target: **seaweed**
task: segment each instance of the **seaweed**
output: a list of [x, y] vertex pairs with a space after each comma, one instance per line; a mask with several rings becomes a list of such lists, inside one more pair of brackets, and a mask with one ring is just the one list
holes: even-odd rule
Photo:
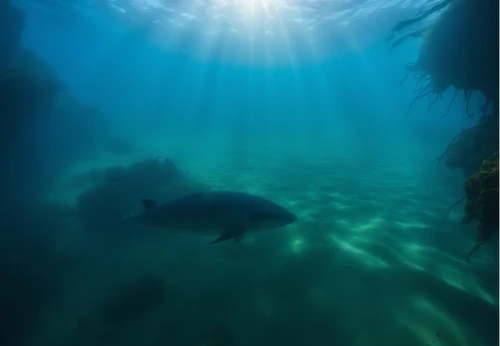
[[465, 195], [463, 196], [459, 199], [459, 200], [449, 207], [445, 216], [443, 219], [449, 218], [448, 217], [450, 213], [453, 209], [455, 207], [464, 201], [467, 196]]
[[[408, 27], [424, 20], [438, 12], [446, 8], [453, 0], [444, 0], [440, 2], [426, 10], [422, 10], [416, 17], [401, 21], [398, 22], [388, 33], [386, 38], [388, 41], [393, 40], [395, 36]], [[418, 37], [418, 35], [413, 35], [413, 37]], [[399, 39], [395, 41], [398, 42]]]
[[[443, 153], [438, 158], [438, 162], [444, 159], [447, 167], [451, 169], [461, 168], [467, 180], [464, 185], [467, 201], [463, 223], [479, 220], [478, 233], [478, 242], [467, 257], [468, 262], [471, 255], [490, 239], [491, 234], [498, 231], [498, 154], [494, 154], [498, 149], [499, 85], [498, 81], [499, 71], [499, 33], [498, 28], [499, 0], [443, 0], [422, 11], [415, 17], [397, 23], [387, 35], [387, 41], [393, 41], [391, 49], [410, 38], [424, 38], [417, 61], [406, 66], [408, 72], [403, 82], [410, 76], [415, 77], [416, 83], [414, 91], [415, 95], [409, 106], [407, 114], [417, 101], [427, 96], [430, 98], [428, 112], [434, 103], [441, 99], [444, 92], [450, 88], [454, 88], [454, 95], [442, 117], [447, 115], [459, 92], [463, 91], [465, 102], [465, 111], [470, 118], [476, 113], [470, 110], [470, 101], [473, 94], [479, 92], [485, 97], [485, 104], [480, 109], [482, 113], [478, 125], [462, 131], [452, 139]], [[420, 23], [421, 27], [405, 34], [405, 29]], [[462, 201], [462, 199], [449, 208], [448, 213]], [[437, 19], [429, 20], [435, 14]]]
[[[398, 23], [387, 35], [387, 41], [393, 41], [392, 48], [409, 38], [424, 37], [417, 62], [408, 66], [409, 73], [414, 75], [417, 81], [414, 98], [410, 107], [421, 98], [434, 94], [440, 95], [450, 87], [463, 91], [468, 104], [473, 91], [480, 91], [485, 97], [488, 103], [496, 104], [498, 100], [498, 0], [475, 1], [461, 0], [443, 0], [415, 17]], [[401, 37], [396, 36], [402, 33], [405, 28], [420, 22], [434, 14], [439, 14], [438, 18], [425, 26]], [[467, 113], [471, 114], [467, 105]]]
[[464, 187], [467, 198], [467, 202], [464, 209], [465, 213], [461, 223], [470, 223], [473, 219], [479, 222], [477, 229], [477, 243], [467, 256], [467, 261], [470, 262], [471, 255], [479, 249], [484, 243], [488, 242], [493, 234], [498, 233], [499, 221], [499, 157], [497, 151], [491, 157], [484, 161], [480, 169], [466, 180]]
[[444, 158], [446, 166], [452, 170], [459, 168], [463, 171], [466, 178], [481, 168], [482, 162], [494, 153], [498, 147], [498, 116], [490, 115], [481, 117], [479, 124], [463, 131], [458, 134], [451, 140], [446, 149], [437, 159], [441, 162]]

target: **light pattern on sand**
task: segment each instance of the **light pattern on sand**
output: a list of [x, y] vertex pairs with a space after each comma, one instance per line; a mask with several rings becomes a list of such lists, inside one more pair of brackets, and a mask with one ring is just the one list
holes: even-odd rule
[[[126, 257], [131, 263], [123, 268], [137, 267], [167, 273], [169, 281], [181, 284], [192, 283], [192, 296], [203, 297], [220, 308], [219, 299], [229, 299], [231, 310], [244, 312], [246, 325], [258, 326], [274, 334], [279, 329], [290, 330], [291, 323], [303, 324], [306, 319], [314, 326], [323, 326], [320, 332], [311, 326], [303, 327], [314, 335], [332, 329], [331, 343], [365, 346], [378, 345], [374, 340], [389, 346], [451, 345], [462, 346], [489, 346], [498, 306], [497, 287], [488, 283], [484, 275], [498, 265], [487, 247], [476, 255], [471, 266], [465, 262], [466, 253], [474, 242], [474, 226], [459, 226], [455, 218], [444, 220], [443, 216], [456, 197], [440, 190], [439, 184], [429, 184], [429, 179], [419, 179], [422, 171], [396, 159], [359, 165], [358, 161], [337, 159], [334, 170], [322, 163], [299, 160], [277, 160], [229, 169], [228, 165], [212, 162], [206, 162], [202, 159], [182, 162], [193, 176], [215, 189], [239, 190], [262, 195], [293, 210], [299, 217], [297, 222], [284, 229], [261, 234], [250, 234], [236, 247], [231, 241], [218, 247], [207, 247], [207, 239], [180, 235], [168, 236], [147, 246], [132, 247]], [[263, 339], [264, 332], [253, 330], [244, 336], [256, 343]], [[180, 275], [168, 270], [175, 264], [184, 268]], [[195, 288], [208, 286], [216, 289], [201, 293]], [[182, 245], [174, 245], [174, 251], [165, 251], [165, 247], [177, 241]], [[156, 318], [172, 312], [166, 307]], [[189, 290], [183, 293], [190, 299]], [[183, 306], [182, 311], [192, 311]]]

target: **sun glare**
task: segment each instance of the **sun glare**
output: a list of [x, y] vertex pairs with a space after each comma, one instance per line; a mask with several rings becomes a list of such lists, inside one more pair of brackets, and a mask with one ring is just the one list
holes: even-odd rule
[[269, 25], [281, 25], [283, 13], [281, 11], [285, 9], [285, 2], [282, 0], [213, 0], [214, 7], [222, 11], [232, 18], [233, 24], [248, 28], [261, 28], [266, 27]]
[[260, 12], [260, 13], [274, 10], [278, 10], [285, 5], [283, 0], [216, 0], [216, 2], [225, 5], [231, 5], [240, 10], [250, 13], [256, 13]]

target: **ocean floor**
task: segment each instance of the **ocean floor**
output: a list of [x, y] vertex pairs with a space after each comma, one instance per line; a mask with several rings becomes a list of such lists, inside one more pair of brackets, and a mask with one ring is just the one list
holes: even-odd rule
[[[118, 245], [110, 244], [93, 249], [67, 281], [64, 292], [44, 313], [45, 327], [33, 343], [57, 345], [144, 345], [295, 346], [489, 346], [498, 344], [498, 250], [492, 241], [473, 256], [471, 265], [464, 260], [475, 242], [475, 225], [459, 225], [463, 204], [456, 207], [446, 219], [447, 208], [461, 197], [457, 188], [452, 190], [448, 172], [434, 166], [436, 162], [410, 161], [404, 156], [382, 159], [320, 156], [306, 160], [301, 156], [283, 156], [279, 159], [262, 159], [249, 153], [244, 163], [206, 164], [207, 160], [185, 160], [178, 165], [188, 174], [214, 189], [237, 190], [261, 195], [285, 206], [298, 215], [298, 221], [284, 229], [248, 236], [238, 245], [230, 242], [209, 246], [210, 238], [156, 233], [138, 235]], [[117, 285], [139, 278], [145, 274], [164, 278], [165, 289], [159, 304], [134, 320], [104, 322], [97, 316]], [[96, 163], [90, 162], [73, 169], [83, 171]], [[127, 161], [100, 159], [108, 165]]]

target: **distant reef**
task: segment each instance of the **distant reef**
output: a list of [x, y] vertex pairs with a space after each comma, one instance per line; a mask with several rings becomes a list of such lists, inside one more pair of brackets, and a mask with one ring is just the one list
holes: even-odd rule
[[[51, 188], [54, 180], [63, 169], [73, 162], [100, 149], [105, 144], [110, 131], [110, 125], [98, 108], [82, 104], [69, 93], [62, 82], [48, 72], [45, 63], [29, 52], [23, 52], [20, 59], [11, 67], [0, 69], [0, 158], [2, 162], [2, 169], [0, 173], [0, 187], [3, 192], [0, 202], [4, 199], [29, 199], [41, 197]], [[22, 66], [26, 62], [26, 67]]]
[[58, 90], [55, 84], [50, 81], [44, 81], [37, 77], [37, 75], [24, 69], [12, 68], [6, 68], [0, 71], [0, 130], [1, 128], [0, 144], [3, 148], [26, 124], [30, 123], [30, 118], [38, 111], [50, 109], [56, 94]]
[[[208, 187], [191, 179], [168, 158], [156, 159], [151, 158], [137, 162], [128, 167], [114, 166], [101, 170], [95, 170], [88, 172], [83, 180], [89, 187], [79, 197], [77, 203], [77, 211], [79, 220], [90, 233], [99, 238], [116, 241], [117, 232], [122, 236], [126, 234], [125, 229], [132, 227], [135, 231], [135, 226], [122, 223], [112, 210], [127, 216], [142, 209], [141, 199], [148, 198], [158, 200], [165, 200], [197, 192], [208, 191]], [[77, 180], [82, 181], [83, 176]]]
[[9, 65], [14, 59], [20, 49], [21, 34], [24, 27], [24, 20], [25, 16], [23, 11], [13, 6], [9, 0], [1, 0], [0, 3], [0, 67]]
[[[74, 283], [74, 276], [84, 261], [95, 256], [94, 250], [100, 243], [107, 251], [111, 240], [114, 250], [118, 245], [118, 239], [131, 240], [126, 237], [127, 225], [119, 222], [113, 211], [130, 212], [140, 209], [140, 198], [165, 199], [188, 193], [206, 190], [206, 187], [193, 181], [169, 159], [148, 159], [137, 162], [129, 167], [113, 166], [106, 169], [89, 172], [75, 182], [83, 191], [76, 206], [49, 203], [46, 198], [62, 172], [74, 162], [89, 157], [104, 149], [117, 155], [125, 155], [133, 151], [135, 144], [131, 138], [112, 132], [109, 123], [98, 107], [87, 105], [72, 95], [65, 83], [58, 77], [55, 69], [32, 52], [22, 48], [20, 39], [24, 24], [24, 13], [5, 0], [0, 0], [0, 206], [2, 213], [0, 222], [0, 345], [16, 346], [41, 344], [48, 345], [53, 343], [37, 342], [36, 338], [45, 336], [43, 332], [46, 309]], [[114, 336], [113, 331], [121, 331], [124, 323], [139, 318], [163, 303], [165, 292], [164, 284], [158, 277], [148, 276], [124, 284], [111, 293], [109, 300], [97, 313], [105, 337]], [[87, 338], [93, 336], [84, 328]], [[89, 237], [93, 243], [87, 246]], [[96, 344], [92, 338], [90, 344]]]
[[[463, 222], [478, 221], [478, 242], [466, 259], [490, 238], [491, 234], [498, 233], [499, 210], [498, 205], [498, 154], [499, 138], [498, 134], [499, 122], [499, 0], [441, 0], [421, 10], [415, 17], [398, 22], [388, 34], [387, 40], [392, 43], [391, 49], [412, 38], [422, 38], [423, 42], [416, 62], [407, 65], [408, 75], [416, 78], [415, 97], [409, 107], [409, 111], [414, 103], [425, 97], [431, 97], [428, 110], [441, 98], [443, 93], [451, 87], [456, 91], [444, 115], [446, 116], [457, 96], [462, 93], [466, 101], [466, 111], [469, 116], [479, 115], [478, 125], [465, 130], [455, 136], [438, 160], [444, 162], [449, 169], [462, 169], [466, 180], [464, 185], [466, 204]], [[484, 95], [485, 104], [478, 110], [471, 110], [469, 102], [474, 92]], [[434, 15], [438, 15], [437, 19], [429, 22], [429, 18]]]
[[[126, 214], [140, 210], [142, 198], [168, 199], [195, 192], [208, 191], [208, 187], [192, 179], [168, 158], [140, 160], [129, 166], [112, 166], [106, 169], [89, 172], [85, 182], [90, 186], [84, 187], [76, 206], [40, 201], [12, 201], [2, 208], [3, 215], [0, 219], [0, 278], [2, 282], [0, 289], [0, 323], [7, 328], [0, 328], [0, 345], [46, 344], [26, 342], [37, 338], [43, 327], [43, 312], [73, 281], [76, 272], [95, 258], [97, 251], [101, 248], [108, 257], [111, 249], [122, 249], [159, 234], [154, 232], [137, 232], [138, 228], [120, 220], [114, 211]], [[146, 275], [130, 282], [126, 281], [112, 290], [104, 305], [87, 316], [82, 316], [82, 322], [74, 339], [64, 345], [90, 345], [102, 340], [107, 345], [110, 338], [118, 338], [126, 323], [139, 319], [162, 304], [165, 299], [165, 283], [158, 276]]]
[[[19, 200], [29, 200], [41, 198], [50, 190], [54, 181], [62, 170], [74, 161], [99, 150], [107, 144], [110, 128], [109, 123], [98, 108], [86, 105], [73, 96], [66, 85], [58, 76], [54, 68], [31, 51], [24, 49], [21, 44], [21, 34], [24, 28], [25, 15], [22, 10], [15, 7], [7, 0], [1, 0], [0, 5], [0, 159], [2, 163], [0, 174], [0, 188], [2, 192], [0, 199], [0, 207], [14, 199]], [[120, 150], [128, 149], [123, 143], [120, 147], [111, 149]]]

